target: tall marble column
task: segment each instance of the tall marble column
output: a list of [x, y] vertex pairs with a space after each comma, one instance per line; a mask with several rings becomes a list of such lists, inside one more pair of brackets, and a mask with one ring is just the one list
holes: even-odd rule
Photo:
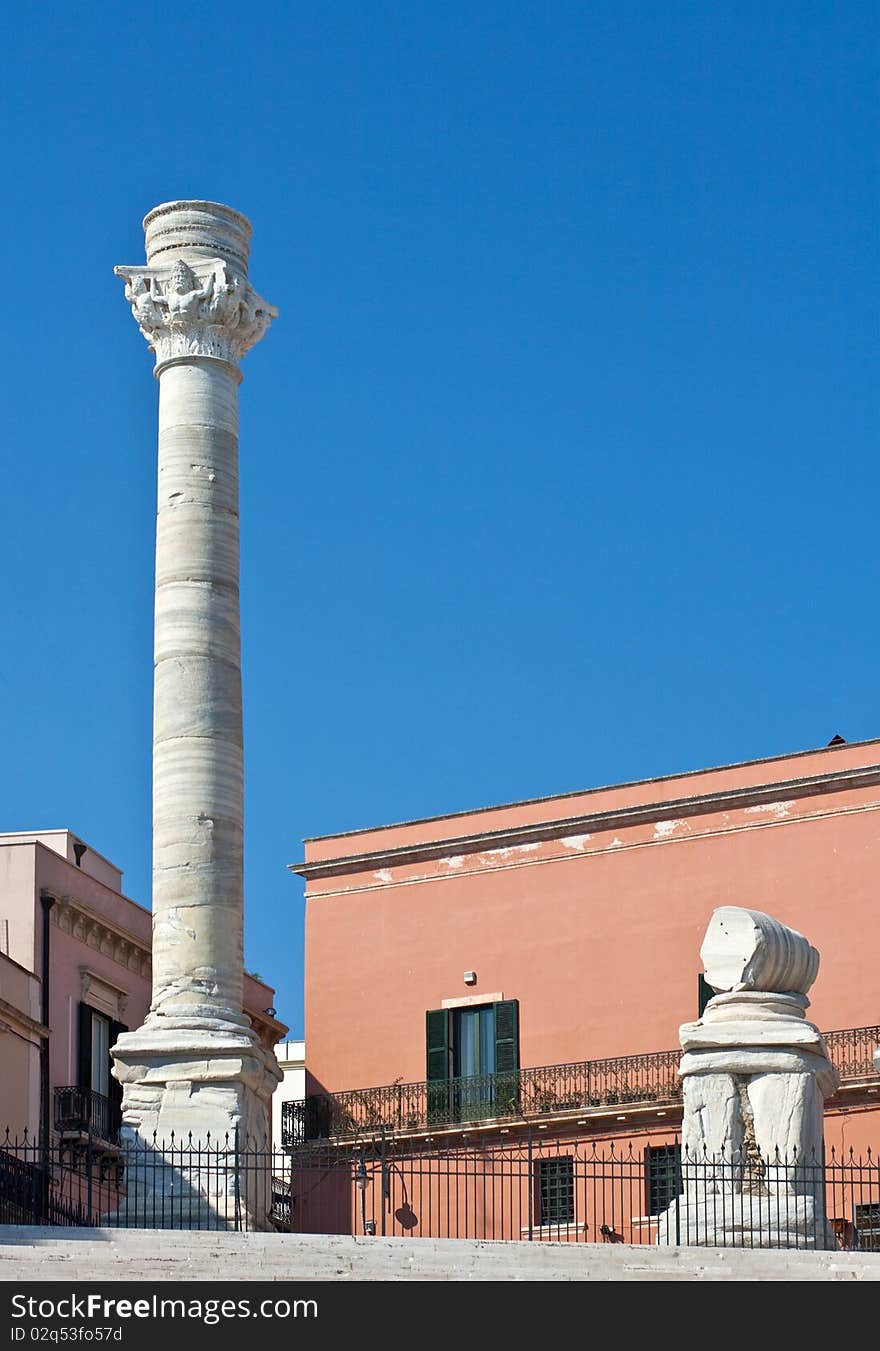
[[129, 1144], [184, 1138], [222, 1140], [229, 1134], [259, 1149], [269, 1142], [268, 1102], [279, 1075], [272, 1056], [260, 1046], [243, 1011], [243, 778], [239, 603], [238, 396], [241, 358], [263, 335], [277, 311], [258, 296], [248, 281], [250, 224], [226, 205], [180, 200], [158, 206], [144, 218], [147, 266], [116, 267], [134, 318], [153, 352], [159, 388], [158, 501], [156, 556], [153, 763], [153, 998], [144, 1026], [121, 1037], [113, 1050], [116, 1074], [123, 1084], [123, 1138]]

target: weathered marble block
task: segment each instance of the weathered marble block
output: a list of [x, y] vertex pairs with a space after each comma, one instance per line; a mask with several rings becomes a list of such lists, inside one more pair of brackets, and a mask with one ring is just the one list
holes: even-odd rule
[[761, 912], [724, 906], [713, 913], [701, 951], [707, 980], [717, 992], [698, 1021], [681, 1026], [684, 1115], [682, 1131], [681, 1194], [661, 1218], [659, 1241], [713, 1245], [754, 1243], [769, 1246], [834, 1247], [834, 1239], [825, 1216], [823, 1130], [824, 1099], [836, 1090], [839, 1080], [818, 1028], [806, 1019], [807, 993], [818, 971], [819, 955], [804, 937]]

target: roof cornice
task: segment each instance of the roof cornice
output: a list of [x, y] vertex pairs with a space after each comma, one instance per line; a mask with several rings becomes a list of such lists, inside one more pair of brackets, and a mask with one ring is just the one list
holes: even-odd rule
[[[77, 898], [69, 895], [57, 896], [51, 912], [52, 921], [58, 928], [81, 941], [88, 947], [109, 957], [116, 963], [149, 979], [151, 975], [151, 950], [149, 944], [91, 908]], [[52, 895], [51, 890], [46, 890], [46, 894]]]
[[506, 848], [533, 842], [551, 841], [572, 834], [615, 830], [659, 821], [739, 810], [780, 800], [793, 800], [844, 791], [880, 786], [880, 763], [842, 771], [725, 790], [689, 797], [647, 803], [472, 834], [327, 859], [289, 865], [289, 870], [309, 880], [333, 877], [370, 869], [435, 860], [448, 856], [482, 852], [488, 848]]

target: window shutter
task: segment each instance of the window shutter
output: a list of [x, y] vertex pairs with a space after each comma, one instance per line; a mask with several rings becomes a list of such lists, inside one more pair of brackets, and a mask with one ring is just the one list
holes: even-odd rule
[[505, 1000], [494, 1003], [495, 1027], [495, 1073], [493, 1099], [496, 1114], [503, 1114], [515, 1109], [519, 1101], [519, 1000]]
[[495, 1074], [519, 1070], [518, 1000], [503, 1000], [495, 1003]]
[[450, 1077], [450, 1012], [447, 1008], [426, 1012], [426, 1028], [427, 1064], [426, 1077], [428, 1081], [445, 1080]]
[[426, 1012], [426, 1078], [428, 1082], [427, 1093], [427, 1118], [429, 1124], [447, 1121], [450, 1116], [451, 1024], [451, 1016], [448, 1008]]
[[91, 1071], [92, 1011], [91, 1007], [83, 1002], [79, 1003], [78, 1050], [78, 1086], [87, 1089], [91, 1089]]

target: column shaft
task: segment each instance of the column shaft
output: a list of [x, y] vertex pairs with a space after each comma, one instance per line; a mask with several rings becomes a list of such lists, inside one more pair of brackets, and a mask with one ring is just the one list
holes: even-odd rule
[[243, 772], [239, 605], [238, 426], [238, 370], [225, 362], [193, 357], [166, 365], [160, 375], [158, 498], [156, 566], [153, 797], [153, 1011], [178, 1015], [242, 1017], [243, 812]]

